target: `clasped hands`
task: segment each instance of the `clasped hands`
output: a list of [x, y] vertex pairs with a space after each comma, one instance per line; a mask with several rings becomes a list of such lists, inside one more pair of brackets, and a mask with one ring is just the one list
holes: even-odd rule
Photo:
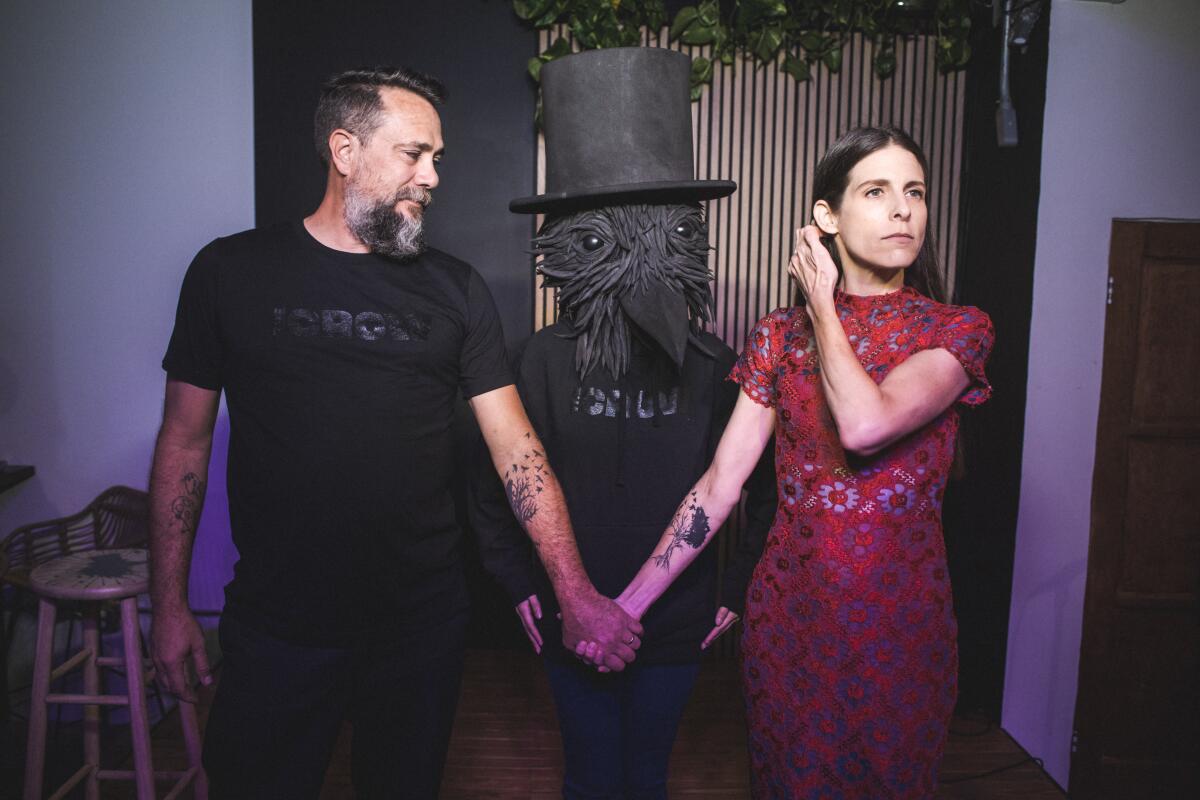
[[[578, 659], [596, 667], [599, 672], [621, 671], [636, 659], [636, 651], [642, 643], [643, 628], [638, 618], [616, 600], [597, 594], [584, 601], [569, 604], [569, 612], [558, 614], [562, 621], [564, 646], [575, 654]], [[542, 610], [538, 596], [533, 594], [514, 608], [535, 651], [540, 654], [544, 642], [536, 622], [542, 618]], [[722, 606], [717, 612], [714, 626], [701, 644], [701, 649], [706, 649], [739, 619], [738, 614]]]

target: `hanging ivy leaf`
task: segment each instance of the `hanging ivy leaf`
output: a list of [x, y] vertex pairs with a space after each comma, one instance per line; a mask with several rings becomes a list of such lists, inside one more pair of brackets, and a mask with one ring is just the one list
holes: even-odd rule
[[706, 27], [715, 27], [720, 21], [720, 8], [718, 0], [704, 0], [697, 7], [698, 13], [698, 17], [700, 24]]
[[940, 41], [936, 56], [936, 61], [940, 70], [945, 73], [964, 67], [969, 60], [971, 52], [969, 41], [947, 41], [943, 48]]
[[843, 49], [840, 47], [836, 47], [827, 50], [821, 58], [822, 62], [831, 73], [839, 73], [843, 59]]
[[669, 33], [669, 37], [672, 41], [679, 40], [684, 31], [689, 28], [698, 17], [698, 12], [696, 8], [692, 6], [685, 6], [679, 10], [672, 25]]
[[729, 30], [726, 26], [719, 24], [716, 29], [713, 44], [713, 55], [722, 59], [727, 52], [732, 57], [732, 49], [730, 46], [730, 34]]
[[788, 16], [788, 8], [786, 3], [781, 0], [740, 0], [737, 11], [739, 27], [748, 30], [752, 30], [769, 21]]
[[566, 37], [558, 37], [555, 41], [548, 49], [541, 54], [542, 61], [548, 61], [570, 54], [572, 51], [570, 43]]
[[[701, 86], [711, 82], [715, 62], [733, 66], [739, 54], [763, 64], [774, 61], [783, 49], [782, 71], [798, 80], [809, 80], [813, 64], [819, 62], [831, 72], [839, 72], [843, 64], [845, 41], [851, 31], [859, 32], [877, 43], [873, 71], [884, 80], [897, 71], [894, 37], [936, 32], [936, 64], [944, 72], [963, 68], [971, 58], [969, 35], [973, 0], [906, 0], [902, 8], [896, 0], [703, 0], [679, 9], [670, 23], [670, 40], [686, 44], [712, 47], [699, 67], [693, 63], [693, 98], [697, 97]], [[658, 31], [668, 22], [665, 0], [513, 0], [514, 14], [538, 30], [566, 24], [578, 49], [641, 45], [643, 28]], [[538, 81], [542, 65], [573, 50], [562, 36], [551, 47], [527, 63], [528, 73]]]
[[707, 58], [701, 57], [697, 57], [692, 60], [690, 76], [691, 85], [694, 87], [700, 84], [706, 84], [712, 81], [713, 73], [713, 62]]
[[549, 4], [551, 0], [514, 0], [513, 4], [514, 10], [518, 17], [526, 21], [532, 20], [534, 18], [541, 15]]
[[664, 0], [643, 0], [635, 5], [632, 20], [634, 28], [646, 27], [653, 31], [659, 31], [666, 23], [668, 18]]
[[797, 81], [802, 82], [809, 80], [810, 76], [810, 71], [809, 64], [804, 60], [789, 53], [785, 58], [781, 68], [784, 73], [789, 75]]
[[533, 23], [535, 27], [541, 29], [551, 26], [560, 15], [566, 10], [567, 0], [550, 0], [550, 2], [546, 3], [543, 11]]
[[784, 33], [782, 26], [777, 24], [764, 27], [749, 40], [748, 46], [752, 54], [761, 62], [767, 62], [772, 60], [778, 52], [783, 43]]
[[541, 68], [545, 62], [541, 57], [532, 57], [527, 64], [527, 69], [529, 74], [535, 82], [540, 82], [540, 74]]
[[798, 41], [803, 48], [810, 53], [819, 54], [823, 52], [827, 45], [825, 37], [816, 31], [805, 31], [799, 35]]
[[693, 26], [684, 32], [680, 39], [683, 43], [691, 45], [704, 45], [714, 43], [716, 36], [716, 31], [715, 27]]
[[896, 69], [897, 61], [894, 49], [889, 47], [879, 50], [876, 54], [874, 60], [874, 68], [877, 76], [881, 79], [886, 79], [892, 76]]

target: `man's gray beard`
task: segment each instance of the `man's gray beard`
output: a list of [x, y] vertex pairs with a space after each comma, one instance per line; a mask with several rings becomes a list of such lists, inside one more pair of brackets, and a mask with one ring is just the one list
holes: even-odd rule
[[374, 253], [402, 260], [412, 258], [420, 254], [425, 248], [422, 217], [411, 218], [396, 211], [395, 206], [403, 199], [428, 201], [428, 193], [406, 188], [401, 190], [390, 200], [376, 201], [352, 183], [346, 186], [344, 208], [344, 219], [351, 232]]

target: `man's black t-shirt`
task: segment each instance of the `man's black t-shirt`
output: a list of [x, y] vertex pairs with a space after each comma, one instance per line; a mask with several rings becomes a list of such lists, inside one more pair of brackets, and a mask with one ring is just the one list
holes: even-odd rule
[[449, 488], [453, 466], [451, 428], [457, 391], [468, 398], [512, 383], [498, 317], [486, 285], [471, 266], [434, 249], [406, 262], [327, 249], [297, 223], [246, 232], [212, 242], [197, 254], [184, 279], [174, 330], [163, 365], [170, 378], [226, 393], [230, 422], [227, 484], [232, 535], [240, 557], [226, 592], [226, 612], [284, 640], [314, 644], [349, 644], [387, 639], [448, 617], [467, 603], [458, 554], [459, 533]]

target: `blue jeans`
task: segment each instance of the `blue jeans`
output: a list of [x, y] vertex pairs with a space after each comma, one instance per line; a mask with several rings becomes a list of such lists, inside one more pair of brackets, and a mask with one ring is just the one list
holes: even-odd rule
[[224, 800], [316, 800], [344, 718], [352, 721], [351, 770], [356, 798], [436, 800], [457, 703], [463, 663], [466, 617], [464, 613], [406, 641], [365, 648], [322, 648], [296, 645], [270, 637], [225, 614], [218, 627], [223, 654], [219, 684], [207, 725], [203, 754], [212, 797]]
[[658, 800], [667, 797], [666, 788], [669, 757], [682, 715], [700, 668], [698, 664], [670, 665], [631, 665], [619, 673], [601, 674], [581, 664], [556, 662], [548, 658], [545, 662], [561, 728], [565, 766], [563, 797], [567, 800]]

